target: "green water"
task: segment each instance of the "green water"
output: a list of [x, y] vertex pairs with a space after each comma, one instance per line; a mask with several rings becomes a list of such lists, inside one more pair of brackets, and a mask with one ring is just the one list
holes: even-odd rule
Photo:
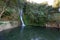
[[16, 28], [12, 29], [8, 32], [4, 32], [4, 37], [5, 39], [3, 40], [60, 40], [60, 29], [59, 31], [56, 29], [43, 28], [39, 27], [26, 27], [22, 30], [22, 32], [20, 28]]

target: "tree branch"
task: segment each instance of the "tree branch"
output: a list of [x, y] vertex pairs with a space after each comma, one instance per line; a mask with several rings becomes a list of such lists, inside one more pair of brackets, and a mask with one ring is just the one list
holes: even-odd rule
[[1, 17], [5, 11], [6, 10], [4, 6], [3, 9], [1, 13], [0, 14], [0, 20], [1, 18]]

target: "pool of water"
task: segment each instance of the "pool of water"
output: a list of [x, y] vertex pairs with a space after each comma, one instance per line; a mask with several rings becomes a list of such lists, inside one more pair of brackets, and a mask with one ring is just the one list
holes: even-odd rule
[[60, 30], [58, 31], [57, 29], [51, 28], [52, 29], [48, 28], [36, 27], [29, 27], [31, 26], [27, 27], [29, 26], [25, 27], [22, 31], [20, 28], [20, 27], [9, 30], [4, 31], [0, 33], [1, 34], [3, 35], [1, 35], [0, 36], [1, 36], [0, 39], [1, 40], [60, 40]]

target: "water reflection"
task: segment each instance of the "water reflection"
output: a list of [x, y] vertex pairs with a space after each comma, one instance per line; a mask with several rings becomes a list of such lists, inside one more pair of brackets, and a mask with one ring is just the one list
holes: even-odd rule
[[31, 38], [31, 40], [48, 40], [45, 38], [37, 37], [35, 38]]
[[59, 33], [58, 31], [54, 29], [50, 30], [52, 29], [47, 29], [38, 27], [37, 29], [37, 27], [33, 27], [29, 28], [30, 27], [25, 27], [25, 29], [24, 29], [22, 34], [23, 36], [22, 35], [22, 40], [57, 40], [57, 37], [60, 37], [59, 35], [60, 31]]
[[7, 40], [60, 40], [59, 37], [60, 39], [59, 33], [60, 35], [60, 29], [58, 32], [57, 29], [49, 29], [38, 27], [27, 27], [29, 26], [25, 27], [23, 31], [21, 33], [19, 28], [18, 30], [17, 28], [13, 30], [10, 31], [10, 33], [8, 33], [8, 35], [4, 34], [7, 36], [5, 36]]

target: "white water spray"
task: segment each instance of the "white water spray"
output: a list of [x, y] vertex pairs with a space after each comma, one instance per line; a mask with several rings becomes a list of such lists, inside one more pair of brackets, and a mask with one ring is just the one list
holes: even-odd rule
[[60, 13], [60, 8], [58, 10]]
[[21, 27], [21, 35], [23, 31], [25, 26], [23, 19], [23, 9], [19, 9], [18, 12], [19, 10], [20, 19], [22, 24]]
[[22, 23], [22, 27], [23, 29], [25, 25], [23, 19], [23, 9], [21, 9], [19, 10], [20, 16], [20, 18]]

